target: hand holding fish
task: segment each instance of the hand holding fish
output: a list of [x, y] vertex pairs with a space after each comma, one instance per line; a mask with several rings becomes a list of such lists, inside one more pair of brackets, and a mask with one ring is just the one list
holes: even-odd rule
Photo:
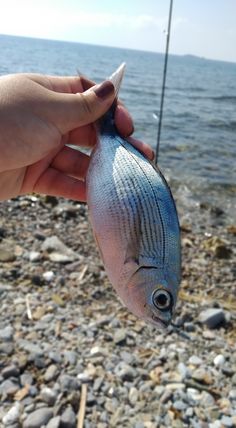
[[[106, 81], [100, 85], [96, 85], [89, 80], [82, 77], [66, 77], [46, 76], [34, 74], [21, 74], [0, 77], [0, 200], [31, 192], [54, 195], [84, 201], [86, 200], [85, 178], [91, 158], [86, 154], [67, 146], [67, 144], [84, 147], [93, 147], [97, 139], [97, 135], [94, 122], [106, 112], [112, 104], [115, 98], [115, 92], [112, 82]], [[120, 134], [126, 137], [132, 133], [133, 129], [132, 119], [122, 104], [118, 102], [115, 114], [115, 124]], [[130, 142], [149, 158], [153, 157], [152, 148], [130, 137]]]

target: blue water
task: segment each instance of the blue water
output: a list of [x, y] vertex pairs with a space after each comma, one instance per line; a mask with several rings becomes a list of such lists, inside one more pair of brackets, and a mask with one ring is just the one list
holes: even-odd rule
[[[169, 56], [167, 84], [161, 139], [159, 165], [169, 180], [179, 206], [188, 210], [197, 210], [200, 202], [216, 205], [227, 213], [229, 221], [235, 221], [236, 203], [236, 64], [209, 60], [188, 56]], [[156, 143], [158, 121], [154, 117], [158, 115], [160, 99], [164, 56], [161, 54], [81, 44], [7, 36], [0, 36], [0, 49], [1, 55], [0, 74], [24, 72], [31, 72], [61, 75], [75, 75], [78, 70], [96, 81], [100, 81], [110, 74], [124, 60], [127, 64], [127, 70], [120, 96], [133, 115], [137, 136], [154, 147]]]

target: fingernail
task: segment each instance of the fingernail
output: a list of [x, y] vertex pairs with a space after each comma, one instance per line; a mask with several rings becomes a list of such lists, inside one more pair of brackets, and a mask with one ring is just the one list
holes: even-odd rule
[[93, 89], [98, 98], [102, 99], [103, 100], [107, 98], [114, 93], [114, 87], [111, 81], [106, 81], [101, 84], [97, 86]]

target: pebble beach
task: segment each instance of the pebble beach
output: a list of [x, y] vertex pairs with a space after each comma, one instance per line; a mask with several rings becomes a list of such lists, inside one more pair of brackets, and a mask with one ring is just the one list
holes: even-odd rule
[[134, 428], [190, 427], [197, 428], [221, 428], [236, 427], [236, 290], [235, 286], [236, 270], [236, 226], [224, 217], [224, 212], [215, 207], [202, 206], [198, 209], [210, 218], [206, 227], [199, 216], [198, 229], [189, 222], [181, 221], [183, 262], [183, 278], [174, 322], [179, 328], [169, 327], [167, 331], [161, 331], [134, 317], [123, 306], [108, 280], [94, 242], [87, 214], [87, 206], [56, 198], [31, 195], [0, 203], [0, 210], [0, 426], [4, 428], [107, 428], [111, 427]]

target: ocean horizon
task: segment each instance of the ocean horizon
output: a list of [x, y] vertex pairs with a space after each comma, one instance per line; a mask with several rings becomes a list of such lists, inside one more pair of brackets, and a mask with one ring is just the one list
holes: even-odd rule
[[[159, 163], [172, 188], [179, 209], [183, 214], [199, 210], [201, 206], [218, 206], [225, 212], [230, 222], [234, 222], [236, 217], [236, 113], [236, 63], [202, 58], [190, 54], [182, 55], [170, 54], [169, 58], [160, 148]], [[75, 42], [41, 39], [31, 37], [0, 35], [1, 62], [0, 67], [0, 74], [28, 72], [61, 75], [76, 75], [78, 68], [81, 73], [98, 82], [102, 81], [114, 71], [121, 62], [126, 62], [126, 73], [120, 93], [121, 98], [133, 116], [135, 128], [135, 135], [155, 148], [157, 137], [158, 118], [163, 72], [164, 53], [87, 44]]]

